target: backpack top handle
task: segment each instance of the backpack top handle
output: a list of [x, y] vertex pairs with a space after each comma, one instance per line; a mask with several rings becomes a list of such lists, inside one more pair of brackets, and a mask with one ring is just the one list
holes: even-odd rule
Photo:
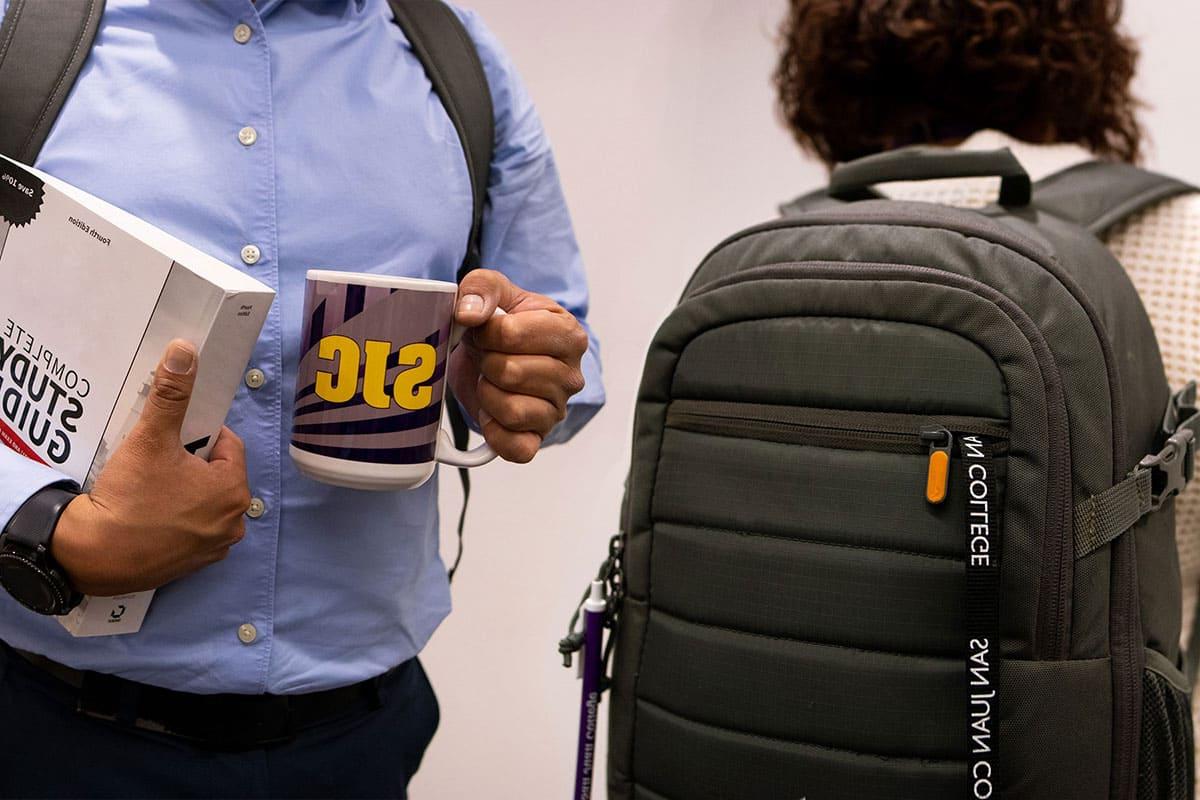
[[999, 204], [1003, 206], [1027, 206], [1031, 200], [1032, 186], [1029, 175], [1008, 148], [981, 151], [924, 146], [916, 146], [875, 154], [837, 165], [831, 175], [829, 195], [838, 199], [850, 201], [881, 197], [870, 187], [878, 183], [973, 177], [1001, 177]]

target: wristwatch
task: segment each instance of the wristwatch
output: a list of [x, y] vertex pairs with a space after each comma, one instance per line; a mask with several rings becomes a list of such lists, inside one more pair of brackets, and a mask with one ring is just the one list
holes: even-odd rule
[[49, 554], [50, 542], [59, 519], [69, 503], [80, 494], [78, 487], [69, 483], [57, 483], [42, 489], [31, 497], [18, 509], [0, 536], [0, 585], [15, 599], [30, 610], [46, 615], [64, 615], [81, 603], [82, 595], [75, 591], [61, 568]]

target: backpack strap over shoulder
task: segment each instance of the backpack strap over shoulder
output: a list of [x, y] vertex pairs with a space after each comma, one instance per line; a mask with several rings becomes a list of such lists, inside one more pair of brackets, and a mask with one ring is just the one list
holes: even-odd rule
[[482, 220], [494, 147], [494, 113], [491, 95], [479, 54], [468, 33], [454, 12], [440, 0], [389, 0], [396, 22], [404, 32], [457, 130], [466, 157], [473, 193], [473, 218], [466, 257], [458, 275], [460, 281], [467, 272], [480, 266], [481, 254]]
[[1166, 199], [1200, 190], [1186, 182], [1123, 163], [1090, 160], [1054, 174], [1034, 184], [1033, 203], [1037, 208], [1060, 218], [1074, 222], [1098, 236], [1134, 214]]
[[105, 5], [104, 0], [10, 0], [0, 32], [0, 152], [25, 163], [32, 163], [36, 158], [91, 49]]
[[[482, 225], [494, 147], [494, 110], [485, 72], [477, 50], [468, 33], [454, 12], [440, 0], [389, 0], [397, 24], [403, 30], [457, 131], [466, 157], [473, 195], [473, 216], [466, 254], [457, 276], [460, 283], [467, 273], [481, 266]], [[456, 399], [448, 390], [446, 398], [447, 412], [456, 448], [467, 449], [470, 432]], [[463, 502], [457, 526], [458, 546], [457, 556], [449, 571], [451, 581], [461, 561], [465, 517], [470, 491], [470, 477], [467, 469], [460, 467], [458, 471], [463, 491]]]

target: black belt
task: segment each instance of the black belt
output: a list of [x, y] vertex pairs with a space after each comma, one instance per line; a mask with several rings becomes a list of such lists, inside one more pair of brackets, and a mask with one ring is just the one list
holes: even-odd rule
[[6, 650], [57, 681], [58, 688], [82, 715], [179, 738], [208, 749], [231, 751], [255, 749], [289, 742], [301, 731], [321, 724], [380, 708], [379, 688], [382, 676], [344, 687], [304, 694], [284, 695], [193, 694], [142, 684], [115, 676], [70, 668], [39, 655], [5, 646]]

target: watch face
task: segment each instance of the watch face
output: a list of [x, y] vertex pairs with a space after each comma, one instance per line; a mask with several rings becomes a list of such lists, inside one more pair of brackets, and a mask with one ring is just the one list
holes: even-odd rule
[[47, 576], [24, 558], [6, 553], [0, 555], [0, 585], [17, 600], [32, 610], [45, 614], [54, 612], [58, 606], [59, 598]]

